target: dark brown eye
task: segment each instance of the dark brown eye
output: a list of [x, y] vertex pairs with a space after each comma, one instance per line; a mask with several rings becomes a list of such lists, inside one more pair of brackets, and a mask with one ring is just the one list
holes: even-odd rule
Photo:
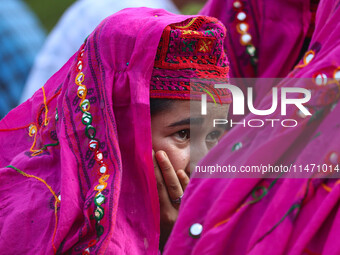
[[177, 132], [177, 135], [180, 139], [185, 140], [190, 139], [190, 130], [188, 129], [184, 129], [186, 130], [181, 130]]

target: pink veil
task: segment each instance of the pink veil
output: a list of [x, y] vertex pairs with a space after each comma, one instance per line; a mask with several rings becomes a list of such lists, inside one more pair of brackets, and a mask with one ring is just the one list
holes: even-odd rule
[[160, 9], [137, 8], [123, 10], [104, 20], [87, 39], [78, 52], [30, 99], [10, 112], [0, 123], [0, 250], [12, 254], [80, 254], [103, 254], [109, 251], [119, 254], [158, 254], [159, 236], [159, 204], [152, 159], [149, 99], [150, 80], [157, 48], [163, 29], [169, 24], [182, 21], [191, 17], [172, 14]]

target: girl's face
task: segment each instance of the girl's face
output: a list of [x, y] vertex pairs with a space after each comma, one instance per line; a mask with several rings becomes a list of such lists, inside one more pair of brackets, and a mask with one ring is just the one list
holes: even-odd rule
[[175, 100], [168, 109], [155, 114], [151, 116], [152, 138], [153, 149], [155, 152], [162, 150], [166, 152], [176, 172], [179, 169], [185, 170], [188, 175], [190, 174], [190, 169], [193, 170], [195, 166], [202, 157], [206, 155], [211, 148], [218, 143], [225, 130], [223, 126], [219, 125], [213, 128], [213, 119], [226, 119], [229, 107], [229, 105], [215, 105], [212, 103], [207, 103], [207, 115], [201, 115], [201, 101], [185, 101]]

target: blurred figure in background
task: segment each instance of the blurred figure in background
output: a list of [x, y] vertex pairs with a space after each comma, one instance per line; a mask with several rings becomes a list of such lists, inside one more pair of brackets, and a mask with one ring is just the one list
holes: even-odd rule
[[171, 0], [150, 0], [146, 1], [136, 0], [126, 0], [122, 1], [116, 0], [103, 0], [99, 1], [91, 0], [78, 0], [66, 11], [48, 37], [42, 49], [38, 55], [28, 79], [21, 98], [21, 102], [25, 101], [33, 95], [35, 91], [42, 87], [45, 83], [55, 72], [59, 70], [62, 66], [78, 49], [85, 39], [104, 18], [125, 8], [134, 7], [144, 7], [161, 8], [173, 13], [179, 13], [178, 9]]
[[172, 0], [176, 5], [182, 14], [189, 15], [196, 15], [203, 7], [207, 0]]
[[37, 19], [30, 9], [26, 5], [25, 3], [19, 0], [2, 0], [0, 7], [0, 93], [0, 120], [13, 108], [17, 106], [23, 88], [35, 57], [43, 43], [45, 37], [45, 33], [42, 29]]

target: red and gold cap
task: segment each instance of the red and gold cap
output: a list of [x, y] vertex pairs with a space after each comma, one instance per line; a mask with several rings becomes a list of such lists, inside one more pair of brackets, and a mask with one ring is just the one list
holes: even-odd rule
[[229, 64], [223, 45], [226, 34], [226, 29], [217, 19], [209, 17], [199, 16], [200, 17], [191, 18], [179, 23], [169, 25], [164, 30], [158, 47], [153, 71], [151, 81], [150, 94], [150, 98], [157, 98], [187, 100], [200, 100], [202, 93], [209, 91], [212, 95], [216, 95], [222, 103], [231, 103], [232, 99], [230, 91], [226, 89], [215, 89], [213, 85], [216, 83], [225, 83], [229, 77]]

